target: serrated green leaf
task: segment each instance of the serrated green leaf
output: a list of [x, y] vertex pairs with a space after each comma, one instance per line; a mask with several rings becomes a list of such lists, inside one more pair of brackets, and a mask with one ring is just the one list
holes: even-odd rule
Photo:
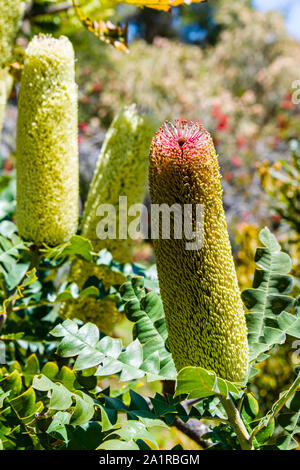
[[98, 445], [97, 449], [108, 450], [139, 450], [139, 446], [133, 441], [128, 441], [124, 442], [117, 439], [112, 439], [114, 440], [108, 440], [104, 442], [99, 446]]
[[299, 389], [300, 385], [300, 376], [299, 374], [289, 389], [281, 393], [279, 399], [273, 404], [272, 408], [264, 417], [260, 419], [258, 423], [253, 430], [252, 436], [256, 436], [261, 430], [268, 427], [269, 423], [273, 420], [283, 407], [287, 402], [287, 404], [291, 403], [292, 398]]
[[249, 423], [255, 419], [258, 414], [259, 410], [259, 406], [257, 401], [253, 394], [251, 393], [246, 393], [243, 398], [242, 408], [240, 413], [242, 418], [244, 422]]
[[[79, 390], [70, 390], [61, 383], [55, 380], [61, 379], [62, 381], [67, 379], [58, 376], [58, 379], [51, 380], [43, 374], [34, 377], [33, 382], [33, 387], [37, 390], [47, 392], [50, 398], [49, 409], [61, 411], [67, 411], [73, 406], [73, 400], [75, 400], [75, 409], [74, 407], [71, 420], [72, 424], [83, 424], [89, 421], [92, 417], [94, 413], [94, 403], [91, 397]], [[70, 380], [68, 376], [66, 385], [70, 385]]]
[[42, 409], [42, 403], [36, 403], [36, 396], [34, 391], [32, 387], [30, 388], [20, 395], [10, 400], [10, 405], [14, 410], [20, 420], [26, 422], [30, 421], [34, 416], [37, 411]]
[[160, 296], [153, 292], [146, 293], [144, 287], [144, 280], [140, 277], [133, 277], [121, 286], [120, 291], [122, 298], [125, 303], [124, 310], [129, 320], [135, 323], [133, 331], [134, 338], [137, 338], [143, 346], [144, 358], [144, 362], [142, 368], [149, 373], [148, 380], [151, 374], [153, 375], [152, 379], [157, 380], [157, 375], [163, 375], [171, 380], [176, 378], [176, 370], [171, 353], [166, 349], [167, 332], [162, 303]]
[[165, 424], [160, 420], [156, 420], [146, 419], [145, 422], [131, 420], [116, 425], [117, 429], [113, 430], [109, 437], [115, 435], [119, 436], [123, 441], [129, 442], [133, 442], [142, 439], [140, 440], [151, 442], [158, 449], [158, 445], [152, 434], [148, 430], [157, 426], [161, 426], [165, 427]]
[[31, 385], [34, 376], [38, 374], [39, 372], [39, 362], [35, 354], [31, 354], [33, 355], [29, 356], [25, 363], [25, 365], [23, 369], [23, 375], [26, 387], [27, 386]]
[[41, 250], [46, 258], [50, 260], [63, 259], [67, 258], [72, 259], [75, 257], [80, 257], [87, 261], [92, 261], [92, 254], [93, 249], [90, 241], [83, 237], [78, 235], [73, 235], [68, 242], [64, 243], [53, 248], [47, 247]]
[[188, 394], [190, 398], [201, 398], [216, 395], [222, 395], [227, 397], [229, 392], [239, 394], [238, 384], [232, 383], [226, 380], [217, 377], [213, 371], [209, 371], [201, 367], [185, 367], [178, 373], [177, 380], [177, 384], [175, 392], [175, 396], [183, 394]]
[[255, 439], [260, 445], [263, 444], [269, 440], [269, 439], [273, 434], [275, 427], [275, 422], [274, 418], [272, 418], [265, 427], [263, 427], [260, 431], [259, 430], [255, 436]]
[[148, 380], [169, 379], [170, 367], [163, 362], [163, 370], [157, 370], [157, 358], [150, 353], [147, 347], [148, 343], [143, 347], [137, 338], [127, 348], [123, 348], [121, 340], [107, 336], [99, 340], [99, 330], [95, 325], [88, 323], [80, 328], [73, 320], [66, 320], [61, 324], [57, 325], [51, 333], [54, 336], [63, 338], [58, 347], [57, 352], [61, 357], [72, 357], [77, 356], [75, 364], [75, 370], [82, 370], [98, 366], [95, 375], [104, 376], [120, 373], [120, 381], [126, 381], [133, 380], [147, 376]]
[[63, 439], [66, 444], [68, 443], [68, 435], [66, 427], [67, 424], [69, 424], [71, 418], [71, 414], [70, 413], [58, 411], [53, 417], [52, 421], [50, 425], [47, 430], [47, 433], [54, 433], [54, 432], [60, 435]]
[[294, 306], [295, 300], [287, 295], [291, 292], [293, 285], [293, 278], [288, 274], [291, 268], [291, 258], [286, 254], [281, 252], [280, 246], [276, 239], [266, 227], [259, 234], [260, 241], [266, 246], [263, 248], [258, 248], [256, 252], [255, 260], [260, 269], [256, 269], [253, 284], [253, 288], [244, 290], [242, 294], [242, 298], [249, 312], [246, 316], [248, 331], [248, 339], [250, 351], [250, 362], [257, 361], [259, 357], [263, 352], [267, 351], [277, 344], [281, 344], [285, 342], [286, 336], [294, 331], [296, 335], [299, 326], [296, 319], [293, 320], [294, 316], [288, 313]]

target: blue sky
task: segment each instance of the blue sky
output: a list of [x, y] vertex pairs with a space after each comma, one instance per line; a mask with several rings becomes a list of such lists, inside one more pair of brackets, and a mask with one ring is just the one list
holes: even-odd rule
[[258, 9], [262, 11], [275, 10], [280, 11], [284, 16], [286, 20], [287, 29], [292, 35], [297, 37], [300, 42], [300, 0], [253, 0], [253, 5]]

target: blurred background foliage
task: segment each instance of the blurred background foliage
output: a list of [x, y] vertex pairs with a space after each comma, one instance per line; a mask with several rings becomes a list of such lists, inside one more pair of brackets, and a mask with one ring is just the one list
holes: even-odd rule
[[[138, 8], [108, 0], [82, 0], [80, 4], [85, 15], [95, 20], [110, 20], [114, 23], [128, 24], [129, 55], [103, 43], [88, 31], [83, 29], [70, 1], [48, 0], [36, 0], [26, 3], [26, 12], [17, 43], [23, 48], [32, 35], [40, 31], [68, 35], [74, 44], [77, 60], [77, 79], [79, 86], [79, 135], [82, 195], [83, 199], [105, 132], [115, 115], [123, 106], [135, 102], [140, 107], [153, 109], [161, 122], [178, 117], [200, 120], [212, 134], [219, 154], [223, 178], [224, 202], [241, 289], [251, 286], [254, 270], [254, 257], [259, 230], [267, 224], [293, 258], [293, 273], [296, 279], [294, 293], [299, 293], [300, 167], [299, 135], [300, 131], [300, 108], [293, 98], [295, 80], [300, 79], [300, 44], [287, 34], [283, 19], [277, 12], [262, 13], [254, 9], [249, 0], [212, 0], [202, 4], [174, 7], [170, 13]], [[290, 380], [292, 365], [293, 344], [288, 344], [261, 364], [253, 392], [259, 390], [266, 410]], [[14, 151], [17, 84], [10, 98], [0, 151], [2, 158], [2, 182], [7, 191], [5, 175], [11, 175], [14, 170]], [[154, 261], [151, 243], [140, 241], [136, 250], [136, 260], [150, 264]]]

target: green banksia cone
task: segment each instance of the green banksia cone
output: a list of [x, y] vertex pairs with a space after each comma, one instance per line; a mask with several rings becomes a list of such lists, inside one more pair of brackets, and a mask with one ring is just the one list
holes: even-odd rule
[[0, 0], [0, 13], [1, 11], [0, 20], [0, 68], [8, 64], [8, 62], [11, 58], [13, 45], [17, 32], [24, 7], [24, 3], [23, 0]]
[[198, 224], [193, 211], [193, 228], [202, 233], [202, 247], [195, 250], [186, 250], [186, 243], [192, 241], [185, 238], [175, 239], [171, 229], [171, 239], [163, 239], [160, 226], [157, 239], [153, 241], [157, 265], [161, 294], [164, 307], [169, 336], [169, 343], [177, 370], [187, 366], [200, 366], [213, 371], [222, 378], [234, 381], [244, 381], [248, 366], [248, 351], [246, 322], [235, 270], [222, 202], [222, 191], [218, 161], [212, 140], [208, 132], [197, 123], [189, 123], [177, 120], [175, 124], [167, 123], [163, 126], [153, 139], [150, 154], [150, 168], [149, 175], [151, 204], [166, 204], [170, 206], [177, 202], [182, 208], [184, 204], [201, 204], [204, 209], [204, 223]]
[[11, 59], [13, 46], [24, 7], [24, 2], [21, 0], [0, 0], [0, 136], [4, 119], [5, 107], [8, 96], [9, 96], [12, 85], [12, 78], [8, 71], [7, 65], [8, 65]]
[[16, 164], [17, 172], [17, 223], [20, 235], [39, 246], [43, 244], [54, 246], [67, 241], [77, 228], [79, 188], [77, 128], [77, 88], [74, 78], [74, 52], [71, 44], [66, 37], [55, 39], [50, 36], [40, 35], [33, 38], [26, 51], [19, 96], [18, 111]]
[[[104, 248], [110, 251], [116, 261], [123, 262], [129, 262], [132, 258], [133, 241], [129, 238], [119, 239], [119, 196], [127, 196], [127, 208], [136, 203], [142, 203], [145, 195], [149, 162], [147, 155], [156, 123], [153, 115], [139, 112], [134, 104], [129, 107], [125, 107], [114, 120], [109, 129], [102, 147], [95, 172], [88, 195], [83, 215], [82, 228], [82, 235], [92, 241], [95, 251], [99, 251]], [[96, 230], [99, 219], [96, 208], [103, 204], [112, 204], [116, 211], [116, 239], [108, 239], [100, 240], [97, 236]], [[128, 226], [135, 217], [128, 216]]]
[[[109, 129], [102, 147], [84, 210], [82, 226], [82, 235], [91, 241], [95, 252], [105, 249], [109, 250], [115, 259], [120, 262], [128, 262], [132, 260], [133, 241], [129, 238], [119, 239], [119, 196], [127, 196], [127, 204], [128, 208], [133, 204], [143, 202], [146, 187], [149, 161], [147, 155], [156, 123], [154, 116], [150, 114], [138, 112], [136, 106], [132, 105], [123, 109], [115, 119]], [[60, 312], [63, 317], [76, 317], [86, 321], [91, 321], [96, 324], [102, 332], [109, 334], [121, 317], [116, 307], [115, 302], [87, 297], [69, 301], [63, 304]], [[69, 278], [69, 282], [76, 282], [81, 289], [89, 277], [94, 276], [101, 280], [106, 288], [121, 284], [126, 280], [123, 276], [101, 266], [91, 265], [83, 260], [77, 260], [72, 263]], [[101, 240], [97, 238], [96, 228], [100, 219], [96, 209], [102, 204], [111, 204], [116, 210], [116, 239], [107, 239]], [[128, 216], [128, 224], [135, 217]]]

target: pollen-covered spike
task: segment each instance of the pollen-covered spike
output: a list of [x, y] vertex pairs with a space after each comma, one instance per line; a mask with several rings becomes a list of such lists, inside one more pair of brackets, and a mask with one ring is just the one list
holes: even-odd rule
[[[127, 196], [127, 209], [133, 205], [142, 203], [145, 195], [149, 163], [148, 154], [152, 136], [157, 124], [156, 120], [152, 114], [140, 112], [134, 104], [125, 108], [116, 116], [107, 133], [99, 156], [93, 179], [91, 183], [83, 215], [82, 228], [82, 235], [91, 241], [95, 252], [105, 249], [109, 250], [117, 262], [131, 262], [133, 253], [133, 241], [130, 237], [119, 238], [120, 221], [119, 216], [119, 196]], [[80, 298], [64, 303], [60, 312], [63, 317], [77, 317], [97, 324], [100, 330], [107, 334], [111, 333], [115, 325], [121, 318], [114, 301], [89, 297]], [[75, 260], [72, 264], [69, 276], [69, 282], [76, 282], [81, 289], [90, 276], [98, 278], [107, 288], [113, 285], [119, 285], [125, 281], [125, 277], [120, 278], [120, 274], [97, 265], [93, 266], [82, 260]], [[114, 210], [116, 217], [116, 238], [97, 239], [97, 226], [101, 219], [96, 210], [102, 205], [110, 205]], [[127, 215], [127, 227], [136, 216]]]
[[38, 246], [45, 244], [54, 246], [67, 241], [77, 230], [79, 189], [78, 158], [77, 127], [77, 87], [75, 82], [74, 59], [74, 52], [70, 41], [65, 37], [57, 39], [47, 35], [40, 35], [33, 38], [26, 51], [19, 96], [18, 109], [16, 165], [17, 169], [17, 210], [16, 215], [20, 236], [32, 241]]
[[[148, 167], [148, 153], [154, 129], [156, 125], [156, 120], [153, 115], [139, 112], [135, 105], [124, 108], [114, 120], [107, 133], [99, 157], [84, 209], [81, 234], [92, 241], [95, 251], [105, 248], [109, 250], [118, 262], [129, 262], [132, 258], [133, 241], [129, 238], [119, 239], [119, 196], [126, 196], [128, 209], [134, 204], [143, 202], [146, 190]], [[112, 204], [116, 212], [116, 239], [107, 238], [102, 240], [97, 237], [97, 225], [101, 219], [97, 214], [97, 208], [102, 204]], [[128, 216], [128, 223], [136, 218], [133, 216]]]
[[248, 350], [246, 322], [235, 270], [222, 202], [222, 193], [218, 160], [210, 134], [200, 124], [177, 120], [174, 124], [166, 123], [153, 139], [151, 147], [149, 176], [151, 204], [180, 204], [184, 213], [184, 204], [201, 204], [204, 209], [204, 223], [199, 225], [193, 213], [193, 228], [202, 233], [203, 247], [192, 250], [187, 249], [186, 243], [191, 241], [184, 236], [180, 239], [175, 239], [173, 231], [175, 221], [171, 219], [171, 239], [163, 239], [161, 224], [159, 228], [159, 239], [153, 240], [161, 292], [169, 335], [169, 342], [177, 370], [187, 366], [200, 366], [213, 371], [222, 378], [234, 381], [241, 381], [245, 378], [248, 366]]
[[23, 0], [1, 0], [0, 15], [0, 68], [8, 65], [8, 61], [11, 60], [13, 46], [15, 38], [17, 32], [24, 7]]

